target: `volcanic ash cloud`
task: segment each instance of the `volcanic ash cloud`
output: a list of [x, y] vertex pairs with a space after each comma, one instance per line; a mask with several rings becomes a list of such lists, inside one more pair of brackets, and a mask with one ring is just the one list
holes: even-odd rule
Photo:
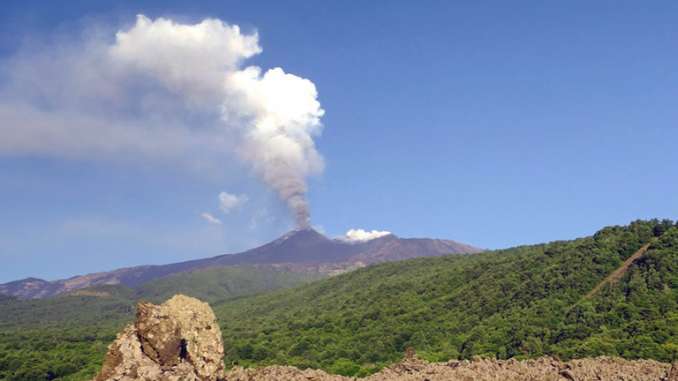
[[151, 19], [140, 14], [133, 25], [116, 33], [114, 39], [98, 36], [75, 39], [69, 43], [46, 44], [38, 49], [24, 49], [1, 64], [7, 78], [0, 90], [0, 118], [7, 122], [0, 129], [0, 153], [103, 157], [115, 158], [137, 156], [159, 160], [201, 161], [196, 167], [220, 167], [232, 154], [244, 163], [289, 206], [301, 228], [309, 225], [309, 210], [306, 196], [308, 177], [322, 172], [324, 165], [313, 139], [321, 133], [323, 110], [317, 98], [316, 86], [311, 81], [289, 73], [278, 67], [263, 71], [260, 67], [244, 65], [246, 60], [262, 52], [257, 33], [244, 34], [237, 25], [230, 25], [216, 19], [207, 19], [195, 24], [181, 24], [165, 18]]
[[183, 93], [188, 100], [213, 98], [218, 100], [223, 127], [233, 130], [237, 138], [236, 153], [268, 185], [286, 202], [294, 214], [298, 225], [304, 227], [309, 224], [309, 210], [306, 198], [308, 176], [322, 172], [323, 161], [312, 139], [322, 131], [320, 119], [324, 113], [318, 101], [315, 85], [309, 80], [284, 72], [282, 68], [274, 68], [262, 73], [262, 69], [256, 66], [242, 67], [243, 61], [262, 51], [257, 34], [243, 35], [237, 26], [230, 26], [218, 20], [206, 20], [196, 25], [181, 25], [165, 19], [150, 20], [143, 16], [138, 16], [136, 25], [127, 31], [118, 33], [111, 52], [114, 57], [144, 72], [153, 74], [170, 89]]

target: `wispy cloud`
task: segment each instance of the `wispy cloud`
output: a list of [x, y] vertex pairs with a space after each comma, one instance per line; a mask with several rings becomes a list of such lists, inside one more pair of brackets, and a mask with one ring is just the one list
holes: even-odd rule
[[222, 224], [222, 221], [211, 214], [207, 212], [204, 212], [200, 214], [201, 217], [209, 223], [211, 224], [220, 225]]
[[248, 196], [243, 194], [237, 195], [226, 192], [222, 192], [218, 195], [219, 203], [219, 208], [223, 213], [228, 214], [233, 210], [240, 207], [244, 204], [249, 200]]

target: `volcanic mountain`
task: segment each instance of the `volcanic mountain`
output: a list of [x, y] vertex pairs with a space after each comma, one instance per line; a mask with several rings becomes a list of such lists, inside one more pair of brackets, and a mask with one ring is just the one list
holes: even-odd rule
[[28, 299], [48, 297], [92, 286], [120, 284], [129, 287], [136, 287], [152, 280], [173, 274], [207, 268], [240, 265], [267, 265], [284, 266], [294, 270], [314, 269], [320, 271], [330, 272], [359, 267], [382, 262], [394, 261], [418, 257], [476, 253], [483, 250], [469, 245], [449, 240], [421, 238], [400, 238], [392, 234], [366, 241], [348, 241], [341, 239], [331, 239], [312, 229], [301, 229], [292, 231], [273, 241], [264, 245], [241, 253], [220, 255], [214, 257], [164, 265], [153, 265], [139, 266], [77, 276], [62, 280], [50, 281], [34, 278], [28, 278], [0, 285], [0, 294]]

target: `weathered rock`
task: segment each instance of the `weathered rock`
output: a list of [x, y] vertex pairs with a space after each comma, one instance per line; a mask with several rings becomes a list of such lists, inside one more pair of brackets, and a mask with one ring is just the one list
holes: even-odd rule
[[586, 381], [590, 380], [611, 381], [673, 381], [671, 365], [650, 360], [628, 360], [604, 357], [563, 362], [547, 357], [523, 361], [513, 360], [475, 359], [471, 361], [461, 361], [453, 360], [442, 363], [429, 363], [411, 356], [398, 363], [368, 377], [358, 379], [328, 374], [318, 370], [300, 370], [294, 367], [280, 366], [273, 366], [256, 369], [233, 368], [226, 375], [227, 381], [346, 381], [350, 380], [373, 381], [455, 381], [460, 380], [467, 381]]
[[214, 314], [208, 304], [187, 296], [177, 295], [160, 305], [140, 303], [137, 308], [137, 318], [134, 324], [127, 326], [118, 336], [114, 343], [110, 346], [101, 371], [94, 380], [101, 381], [161, 380], [166, 381], [214, 381], [224, 379], [223, 357], [224, 353], [221, 333], [217, 324]]
[[674, 362], [671, 368], [667, 377], [667, 381], [678, 381], [678, 362]]
[[269, 366], [262, 368], [249, 368], [235, 367], [228, 372], [226, 378], [229, 381], [351, 381], [357, 379], [343, 376], [329, 374], [321, 370], [307, 369], [302, 370], [298, 368], [290, 366]]

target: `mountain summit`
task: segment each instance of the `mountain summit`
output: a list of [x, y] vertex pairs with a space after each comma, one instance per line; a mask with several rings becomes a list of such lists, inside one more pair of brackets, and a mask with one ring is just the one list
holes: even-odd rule
[[172, 274], [214, 267], [241, 265], [284, 265], [296, 270], [315, 269], [323, 271], [360, 267], [375, 263], [401, 260], [418, 257], [473, 253], [481, 251], [481, 249], [455, 241], [423, 238], [401, 238], [391, 234], [365, 241], [349, 241], [341, 239], [331, 239], [311, 228], [304, 228], [291, 231], [277, 239], [256, 248], [236, 254], [226, 254], [208, 258], [163, 265], [141, 266], [119, 269], [107, 272], [94, 273], [51, 282], [35, 278], [29, 278], [0, 285], [0, 293], [21, 298], [37, 298], [48, 297], [92, 286], [119, 284], [130, 287], [135, 287], [155, 279]]

